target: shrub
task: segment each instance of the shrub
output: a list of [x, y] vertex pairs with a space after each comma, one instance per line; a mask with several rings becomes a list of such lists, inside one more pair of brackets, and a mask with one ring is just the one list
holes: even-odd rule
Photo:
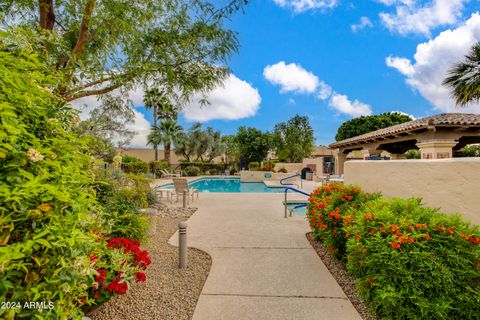
[[250, 162], [248, 165], [248, 169], [252, 171], [254, 171], [259, 170], [260, 166], [259, 162], [253, 161], [255, 162]]
[[410, 150], [405, 154], [405, 158], [408, 159], [421, 159], [421, 155], [419, 151], [417, 150]]
[[262, 167], [262, 171], [270, 171], [274, 172], [274, 168], [275, 164], [274, 162], [269, 160], [265, 160], [264, 162], [263, 160]]
[[142, 162], [144, 161], [136, 157], [126, 155], [122, 157], [122, 159], [121, 163], [135, 163]]
[[89, 231], [94, 217], [89, 213], [100, 211], [95, 202], [95, 191], [90, 187], [91, 179], [86, 170], [91, 164], [91, 158], [80, 153], [83, 141], [79, 140], [72, 128], [76, 125], [76, 113], [53, 95], [49, 90], [55, 83], [56, 77], [33, 56], [27, 53], [19, 53], [13, 48], [6, 51], [0, 47], [0, 217], [0, 260], [1, 270], [0, 301], [36, 302], [55, 301], [54, 308], [45, 310], [22, 308], [0, 309], [0, 319], [52, 319], [81, 318], [82, 313], [78, 306], [80, 298], [86, 295], [88, 288], [92, 286], [94, 279], [88, 259], [94, 240]]
[[277, 171], [280, 173], [288, 173], [288, 170], [286, 168], [283, 167]]
[[161, 160], [157, 161], [151, 161], [149, 164], [150, 168], [150, 172], [155, 173], [155, 174], [157, 177], [161, 177], [163, 175], [161, 171], [162, 170], [169, 168], [169, 167], [168, 163], [164, 160]]
[[472, 227], [457, 216], [448, 216], [440, 213], [436, 210], [422, 207], [419, 199], [397, 199], [389, 200], [385, 198], [370, 202], [360, 210], [353, 223], [344, 228], [351, 235], [347, 243], [348, 253], [347, 269], [357, 278], [357, 286], [370, 305], [382, 319], [476, 319], [480, 313], [480, 232], [478, 227]]
[[128, 238], [140, 241], [146, 240], [146, 230], [148, 229], [149, 221], [148, 217], [141, 213], [137, 211], [115, 211], [103, 214], [102, 216], [106, 224], [110, 226], [111, 230], [108, 236], [118, 238], [116, 237]]
[[147, 251], [140, 249], [140, 242], [126, 238], [109, 238], [101, 233], [96, 233], [97, 238], [95, 251], [89, 255], [89, 263], [93, 270], [95, 280], [94, 284], [88, 291], [87, 295], [81, 297], [80, 302], [83, 306], [84, 310], [88, 310], [90, 305], [97, 305], [108, 301], [116, 294], [125, 294], [133, 282], [146, 281], [146, 276], [144, 272], [151, 263]]
[[210, 175], [216, 175], [218, 174], [218, 170], [214, 169], [209, 169], [207, 173]]
[[147, 173], [149, 172], [149, 167], [148, 163], [145, 162], [140, 160], [141, 161], [133, 162], [122, 162], [121, 166], [124, 172], [127, 173], [132, 173], [136, 174]]
[[186, 176], [198, 176], [200, 173], [200, 168], [196, 166], [189, 166], [184, 169], [183, 174]]
[[230, 175], [233, 175], [238, 172], [236, 169], [235, 170], [234, 168], [230, 169], [230, 173], [229, 171]]
[[307, 216], [316, 239], [321, 240], [325, 247], [334, 255], [339, 259], [343, 259], [345, 257], [347, 237], [348, 236], [343, 229], [344, 224], [347, 225], [355, 218], [356, 211], [367, 201], [378, 197], [378, 194], [369, 194], [361, 191], [359, 187], [355, 186], [348, 186], [338, 183], [332, 183], [317, 189], [311, 194], [307, 208]]

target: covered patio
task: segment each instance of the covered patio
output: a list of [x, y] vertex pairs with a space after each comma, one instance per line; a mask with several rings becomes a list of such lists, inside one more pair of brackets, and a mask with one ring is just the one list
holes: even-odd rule
[[468, 144], [480, 143], [480, 115], [474, 114], [447, 113], [419, 119], [382, 129], [344, 140], [334, 143], [329, 146], [333, 151], [335, 159], [335, 173], [340, 176], [344, 171], [344, 164], [349, 153], [356, 150], [363, 150], [365, 157], [379, 154], [385, 151], [389, 153], [392, 160], [403, 159], [405, 152], [414, 149], [420, 149], [421, 159], [437, 159], [452, 158], [455, 152], [461, 149]]

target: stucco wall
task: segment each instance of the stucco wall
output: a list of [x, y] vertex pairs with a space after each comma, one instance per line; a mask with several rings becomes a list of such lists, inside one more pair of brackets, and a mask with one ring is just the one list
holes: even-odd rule
[[[276, 173], [265, 171], [241, 171], [240, 174], [240, 180], [243, 182], [251, 182], [272, 181], [279, 180], [290, 176], [294, 174], [292, 173]], [[265, 173], [266, 175], [271, 177], [265, 177]]]
[[453, 159], [425, 160], [358, 161], [346, 161], [344, 176], [346, 184], [357, 184], [367, 191], [373, 192], [380, 191], [385, 197], [409, 197], [413, 196], [422, 197], [425, 205], [441, 209], [447, 213], [459, 212], [468, 220], [480, 225], [480, 158], [455, 158]]

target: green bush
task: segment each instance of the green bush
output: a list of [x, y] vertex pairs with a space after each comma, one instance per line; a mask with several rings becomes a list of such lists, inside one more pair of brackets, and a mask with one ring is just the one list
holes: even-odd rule
[[254, 162], [250, 162], [248, 165], [248, 169], [252, 171], [256, 171], [259, 170], [260, 166], [260, 163], [255, 161]]
[[130, 211], [128, 210], [123, 210], [121, 211], [116, 211], [105, 213], [103, 216], [105, 223], [111, 226], [111, 232], [109, 233], [109, 237], [118, 238], [128, 238], [140, 241], [146, 240], [146, 231], [149, 225], [149, 221], [148, 217], [141, 213], [135, 210]]
[[288, 170], [286, 168], [283, 167], [277, 171], [280, 173], [288, 173]]
[[344, 228], [351, 236], [348, 241], [348, 271], [356, 277], [359, 290], [379, 316], [383, 319], [475, 319], [480, 315], [480, 233], [478, 226], [473, 227], [466, 223], [458, 216], [448, 216], [440, 213], [436, 210], [422, 207], [419, 199], [382, 199], [369, 202], [356, 216], [355, 222]]
[[266, 160], [264, 161], [263, 161], [261, 170], [264, 171], [269, 171], [274, 172], [275, 163], [274, 161]]
[[200, 168], [192, 165], [187, 167], [183, 170], [183, 174], [186, 176], [198, 176], [200, 173]]
[[126, 156], [122, 156], [122, 161], [120, 162], [124, 164], [129, 163], [137, 163], [142, 162], [144, 161], [136, 157], [125, 155]]
[[405, 154], [405, 158], [408, 159], [421, 159], [421, 155], [419, 151], [420, 150], [410, 150]]
[[124, 163], [123, 161], [121, 167], [125, 173], [130, 173], [137, 174], [148, 173], [150, 169], [149, 164], [145, 162], [140, 160], [139, 162], [130, 162]]
[[155, 174], [158, 177], [160, 177], [164, 174], [160, 171], [163, 170], [168, 169], [169, 167], [168, 163], [164, 160], [160, 160], [158, 161], [151, 161], [149, 164], [150, 168], [150, 172]]
[[348, 236], [343, 229], [344, 225], [350, 224], [355, 217], [357, 210], [363, 206], [368, 201], [379, 197], [379, 194], [369, 194], [361, 191], [359, 187], [355, 186], [344, 185], [340, 183], [331, 183], [317, 189], [311, 194], [307, 208], [307, 217], [316, 239], [320, 239], [324, 245], [337, 259], [341, 259], [345, 258], [346, 250], [346, 244]]
[[94, 272], [88, 260], [94, 238], [89, 231], [94, 217], [89, 213], [100, 211], [95, 202], [95, 191], [90, 187], [91, 179], [86, 170], [91, 163], [91, 158], [80, 153], [83, 142], [77, 138], [71, 128], [75, 126], [76, 113], [53, 95], [49, 90], [57, 79], [32, 55], [1, 48], [0, 53], [0, 223], [0, 302], [55, 301], [54, 308], [45, 310], [21, 308], [11, 309], [0, 308], [0, 318], [5, 319], [21, 318], [26, 319], [79, 319], [83, 314], [78, 307], [81, 298], [87, 296], [87, 289], [94, 284]]

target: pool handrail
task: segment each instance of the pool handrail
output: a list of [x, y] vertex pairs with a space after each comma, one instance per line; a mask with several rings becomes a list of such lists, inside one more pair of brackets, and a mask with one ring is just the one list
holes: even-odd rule
[[[285, 218], [289, 217], [288, 216], [287, 210], [288, 212], [287, 203], [288, 203], [287, 198], [288, 191], [291, 190], [291, 191], [299, 193], [307, 196], [310, 197], [310, 194], [307, 193], [300, 190], [296, 189], [292, 187], [285, 187], [284, 194], [284, 202], [285, 214]], [[292, 213], [290, 210], [290, 215], [291, 217]]]
[[284, 178], [283, 178], [279, 181], [281, 185], [295, 185], [292, 183], [283, 183], [283, 181], [299, 176], [301, 175], [297, 173], [297, 174]]

